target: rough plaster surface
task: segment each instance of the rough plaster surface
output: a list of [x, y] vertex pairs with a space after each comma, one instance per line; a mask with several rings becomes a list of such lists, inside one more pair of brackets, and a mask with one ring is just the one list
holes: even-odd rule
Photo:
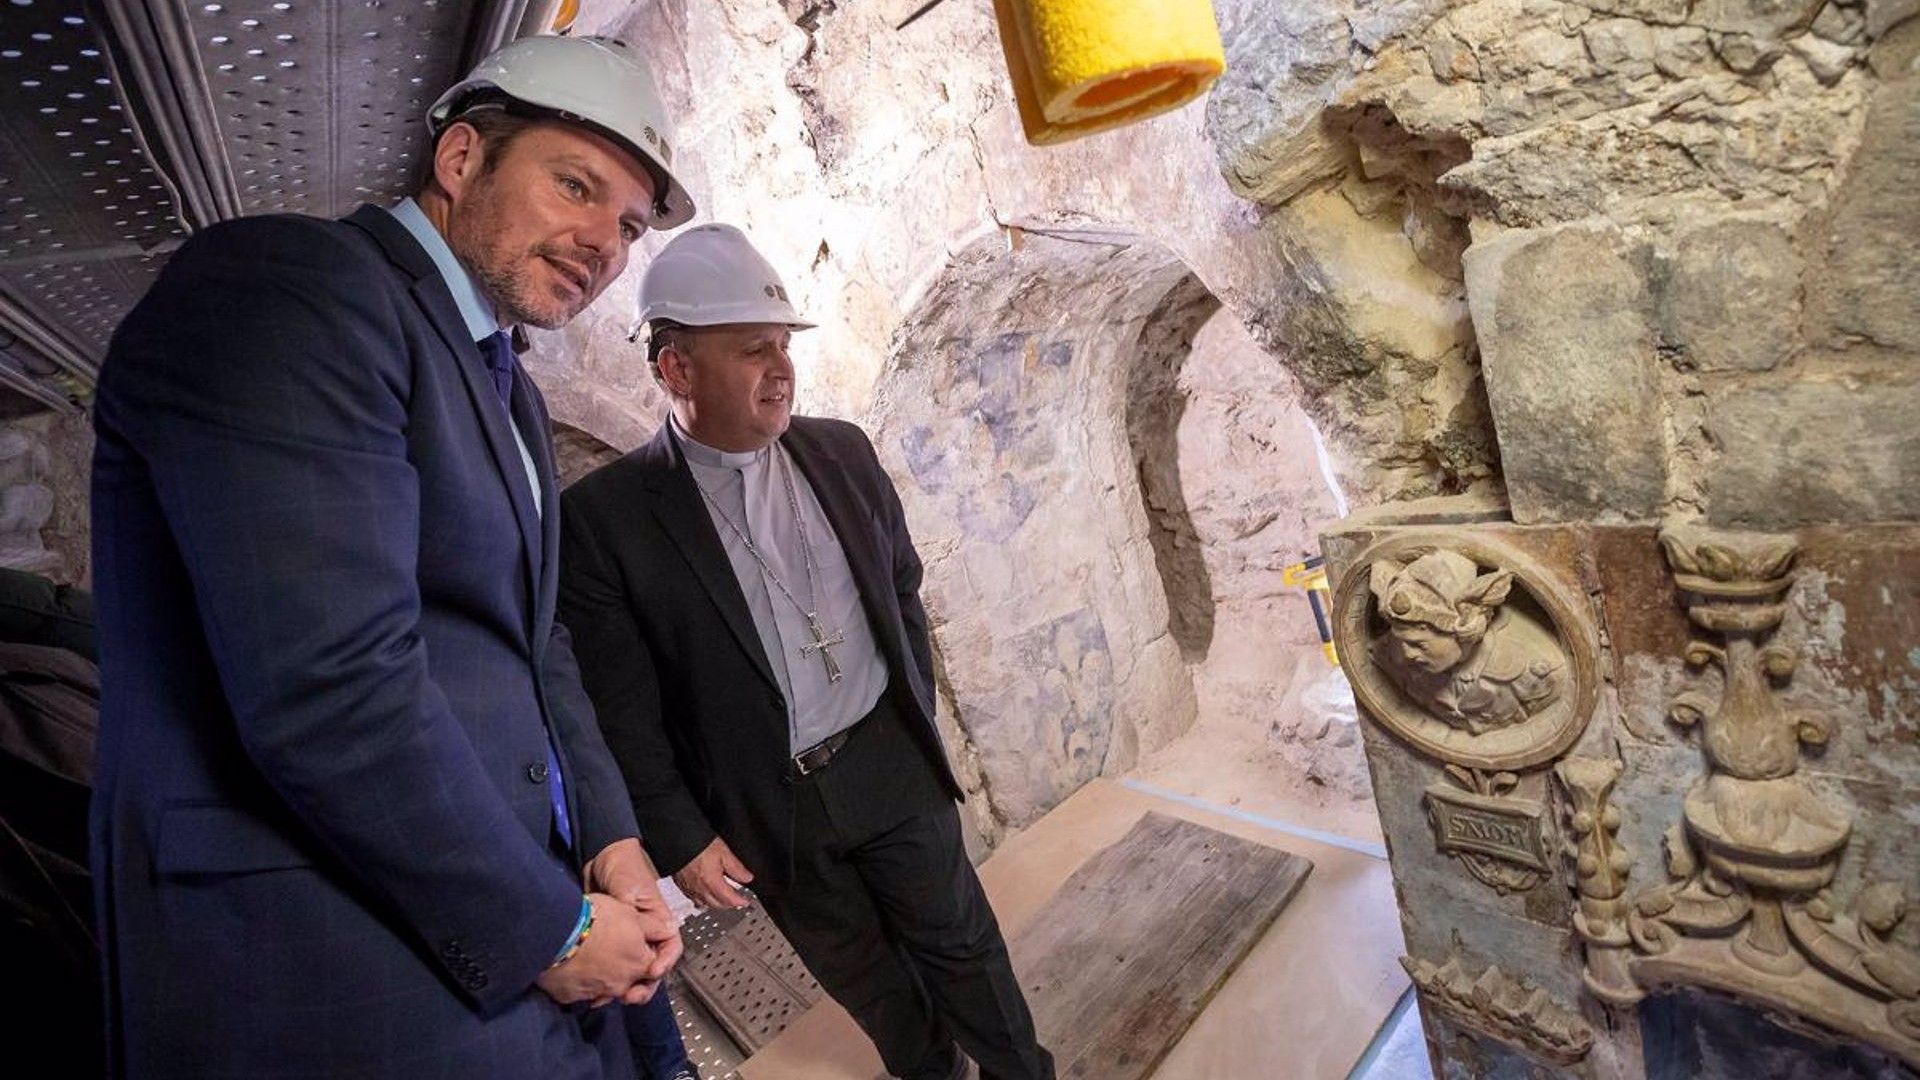
[[[1357, 499], [1415, 497], [1494, 483], [1498, 473], [1458, 278], [1465, 222], [1431, 190], [1439, 169], [1463, 151], [1455, 139], [1433, 145], [1345, 120], [1335, 141], [1341, 154], [1358, 157], [1349, 128], [1383, 144], [1368, 152], [1364, 193], [1320, 193], [1278, 210], [1249, 202], [1219, 173], [1209, 132], [1223, 121], [1198, 105], [1122, 130], [1040, 151], [1021, 140], [988, 5], [950, 1], [896, 32], [881, 5], [842, 5], [796, 24], [773, 3], [727, 0], [721, 3], [590, 4], [579, 29], [615, 31], [649, 46], [662, 64], [663, 91], [680, 116], [680, 159], [704, 215], [742, 224], [787, 275], [797, 303], [823, 324], [798, 347], [806, 404], [818, 410], [857, 415], [871, 403], [893, 339], [924, 289], [975, 237], [1010, 224], [1033, 231], [1150, 240], [1172, 252], [1264, 346], [1297, 372], [1345, 483]], [[562, 419], [619, 446], [626, 416], [644, 416], [654, 408], [613, 340], [632, 320], [631, 273], [571, 329], [537, 338], [535, 369]], [[1232, 49], [1248, 49], [1288, 25], [1283, 6], [1233, 0], [1216, 4]], [[1377, 44], [1409, 5], [1375, 5], [1349, 20]], [[570, 401], [564, 382], [591, 383], [600, 402]], [[600, 355], [575, 357], [599, 341]]]
[[1125, 419], [1131, 368], [1170, 362], [1162, 353], [1141, 353], [1142, 331], [1186, 275], [1178, 264], [1157, 248], [1107, 246], [1091, 265], [1081, 243], [1030, 237], [1018, 252], [993, 236], [963, 255], [929, 291], [911, 324], [903, 330], [871, 420], [882, 461], [896, 474], [928, 571], [925, 596], [968, 755], [976, 756], [994, 813], [1007, 824], [1024, 826], [1090, 778], [1130, 767], [1140, 749], [1162, 745], [1191, 725], [1195, 708], [1191, 678], [1174, 640]]

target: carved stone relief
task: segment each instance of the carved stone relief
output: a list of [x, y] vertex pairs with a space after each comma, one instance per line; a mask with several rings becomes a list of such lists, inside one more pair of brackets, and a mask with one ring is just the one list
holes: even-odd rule
[[1628, 895], [1629, 857], [1614, 838], [1621, 818], [1609, 800], [1622, 766], [1608, 759], [1570, 758], [1554, 770], [1567, 799], [1568, 825], [1580, 900], [1575, 925], [1586, 945], [1586, 985], [1598, 998], [1612, 1005], [1629, 1005], [1661, 986], [1702, 986], [1733, 994], [1815, 1025], [1807, 1029], [1865, 1040], [1920, 1068], [1920, 956], [1891, 939], [1908, 906], [1898, 883], [1871, 883], [1847, 912], [1828, 891], [1852, 832], [1851, 810], [1814, 787], [1800, 772], [1801, 745], [1821, 745], [1833, 734], [1830, 719], [1790, 712], [1778, 700], [1774, 687], [1790, 680], [1798, 663], [1793, 651], [1772, 640], [1781, 624], [1798, 549], [1794, 538], [1670, 526], [1660, 536], [1691, 623], [1717, 640], [1694, 640], [1685, 651], [1690, 667], [1719, 673], [1675, 697], [1668, 719], [1699, 734], [1708, 770], [1687, 792], [1666, 840], [1669, 880]]
[[1553, 770], [1563, 792], [1568, 837], [1566, 853], [1573, 858], [1579, 902], [1573, 925], [1588, 949], [1584, 980], [1591, 993], [1612, 1006], [1627, 1006], [1639, 1002], [1646, 994], [1634, 981], [1627, 965], [1633, 943], [1627, 927], [1630, 903], [1625, 894], [1632, 856], [1616, 839], [1622, 816], [1609, 800], [1623, 769], [1617, 760], [1575, 756], [1561, 761]]
[[1516, 1046], [1550, 1064], [1567, 1065], [1585, 1058], [1593, 1044], [1593, 1031], [1573, 1010], [1552, 1000], [1543, 990], [1492, 965], [1474, 976], [1456, 954], [1440, 964], [1404, 956], [1401, 961], [1426, 1003], [1463, 1026]]
[[1456, 786], [1434, 784], [1424, 794], [1437, 848], [1458, 858], [1475, 878], [1503, 893], [1528, 890], [1539, 884], [1551, 869], [1543, 803], [1509, 795], [1519, 782], [1512, 772], [1489, 773], [1448, 764], [1446, 773]]
[[1595, 635], [1585, 607], [1561, 582], [1511, 545], [1461, 531], [1394, 535], [1363, 552], [1341, 582], [1336, 601], [1336, 641], [1358, 699], [1374, 719], [1422, 753], [1453, 765], [1495, 773], [1538, 765], [1565, 753], [1586, 725], [1597, 693]]

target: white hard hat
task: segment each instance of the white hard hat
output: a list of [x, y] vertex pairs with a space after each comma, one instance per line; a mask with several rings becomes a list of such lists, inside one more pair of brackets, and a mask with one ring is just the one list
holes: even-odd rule
[[650, 172], [657, 191], [652, 228], [667, 229], [685, 223], [696, 212], [691, 198], [672, 172], [674, 130], [643, 57], [627, 42], [605, 37], [534, 36], [510, 42], [481, 61], [467, 77], [444, 92], [428, 112], [428, 126], [435, 136], [467, 110], [481, 105], [518, 103], [536, 112], [586, 126], [624, 145]]
[[816, 325], [799, 317], [778, 274], [737, 226], [709, 222], [689, 229], [668, 242], [650, 262], [641, 279], [638, 296], [640, 323], [664, 321], [690, 326], [760, 323], [782, 324], [795, 329], [807, 329]]

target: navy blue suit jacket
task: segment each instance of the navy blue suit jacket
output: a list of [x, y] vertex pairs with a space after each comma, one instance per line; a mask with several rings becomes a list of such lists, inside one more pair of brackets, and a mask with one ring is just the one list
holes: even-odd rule
[[504, 409], [448, 290], [427, 254], [388, 213], [368, 206], [344, 221], [269, 216], [216, 225], [184, 245], [116, 334], [98, 384], [92, 516], [103, 688], [93, 839], [116, 1071], [133, 1076], [598, 1076], [621, 1047], [615, 1010], [564, 1010], [531, 985], [565, 940], [581, 907], [578, 860], [555, 855], [545, 761], [550, 730], [566, 767], [578, 853], [636, 834], [629, 804], [580, 685], [565, 632], [554, 622], [558, 515], [545, 404], [521, 374], [513, 412], [540, 470], [546, 513], [537, 515]]

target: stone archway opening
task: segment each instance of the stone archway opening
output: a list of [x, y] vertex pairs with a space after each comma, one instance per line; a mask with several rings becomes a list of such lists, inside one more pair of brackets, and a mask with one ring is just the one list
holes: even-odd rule
[[[988, 840], [1031, 822], [1086, 782], [1164, 758], [1189, 730], [1221, 728], [1229, 752], [1253, 767], [1299, 771], [1303, 784], [1333, 783], [1370, 818], [1364, 767], [1337, 670], [1327, 662], [1304, 590], [1285, 581], [1285, 570], [1315, 553], [1317, 531], [1343, 511], [1294, 377], [1175, 254], [1147, 239], [1111, 231], [1004, 231], [966, 245], [927, 286], [897, 334], [868, 420], [881, 456], [896, 477], [928, 569], [923, 588], [934, 630], [947, 735], [976, 798], [975, 824]], [[1302, 693], [1331, 694], [1340, 725], [1299, 723]], [[1219, 737], [1194, 758], [1222, 752]]]

